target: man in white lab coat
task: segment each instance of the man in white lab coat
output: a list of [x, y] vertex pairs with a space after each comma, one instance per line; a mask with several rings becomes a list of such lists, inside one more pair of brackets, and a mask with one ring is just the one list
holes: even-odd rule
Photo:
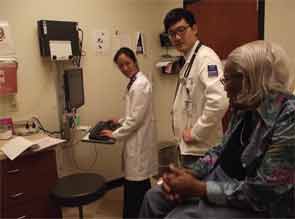
[[170, 11], [166, 16], [164, 20], [165, 28], [172, 43], [179, 52], [183, 53], [186, 61], [180, 73], [180, 77], [177, 85], [172, 112], [172, 124], [174, 133], [179, 142], [182, 166], [187, 167], [199, 157], [203, 155], [212, 145], [216, 144], [220, 141], [223, 134], [222, 125], [222, 119], [228, 107], [228, 101], [223, 87], [219, 79], [223, 77], [223, 69], [222, 64], [217, 54], [210, 48], [202, 44], [198, 39], [198, 29], [193, 15], [188, 11], [182, 8], [177, 8]]
[[133, 51], [129, 48], [123, 47], [117, 51], [114, 57], [114, 61], [123, 74], [130, 79], [130, 81], [127, 87], [125, 117], [119, 121], [122, 126], [113, 132], [104, 129], [101, 134], [120, 140], [124, 140], [123, 153], [123, 168], [125, 180], [124, 185], [124, 201], [123, 218], [137, 218], [145, 192], [151, 187], [150, 182], [150, 177], [157, 174], [158, 164], [158, 153], [156, 143], [152, 101], [152, 87], [148, 79], [143, 73], [139, 71], [137, 60]]

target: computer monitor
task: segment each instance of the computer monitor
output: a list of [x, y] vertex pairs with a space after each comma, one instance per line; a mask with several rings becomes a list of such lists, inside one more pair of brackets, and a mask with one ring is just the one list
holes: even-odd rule
[[65, 98], [65, 102], [66, 108], [68, 112], [72, 111], [73, 109], [77, 109], [83, 105], [84, 105], [84, 94], [83, 77], [83, 73], [82, 68], [73, 68], [71, 69], [66, 69], [64, 72], [64, 84]]

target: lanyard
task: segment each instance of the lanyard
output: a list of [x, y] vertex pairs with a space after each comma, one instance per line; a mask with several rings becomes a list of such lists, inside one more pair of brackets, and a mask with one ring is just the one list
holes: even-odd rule
[[[184, 74], [184, 79], [185, 79], [189, 76], [191, 69], [192, 66], [195, 59], [196, 55], [201, 47], [202, 46], [201, 41], [197, 46], [194, 52], [194, 54], [193, 54], [187, 67]], [[178, 78], [178, 79], [175, 92], [173, 103], [175, 101], [177, 93], [179, 88], [180, 82], [180, 78]]]
[[127, 86], [127, 91], [129, 91], [129, 89], [130, 89], [132, 85], [135, 81], [137, 78], [137, 73], [135, 74], [131, 77], [129, 82]]
[[[200, 41], [196, 48], [185, 71], [184, 75], [184, 79], [185, 79], [189, 76], [193, 63], [195, 59], [196, 55], [201, 47], [202, 45]], [[178, 78], [178, 79], [175, 92], [173, 102], [173, 106], [176, 98], [176, 96], [179, 88], [180, 82], [180, 78]], [[175, 136], [175, 131], [173, 117], [172, 118], [172, 130]]]

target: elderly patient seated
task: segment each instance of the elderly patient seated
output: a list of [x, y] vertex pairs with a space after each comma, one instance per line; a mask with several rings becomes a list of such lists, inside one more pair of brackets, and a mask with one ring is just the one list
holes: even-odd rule
[[224, 77], [221, 81], [230, 101], [231, 111], [231, 118], [229, 126], [221, 143], [207, 152], [204, 157], [192, 164], [190, 170], [181, 169], [171, 166], [169, 173], [163, 174], [163, 182], [162, 186], [156, 186], [147, 192], [140, 213], [140, 218], [242, 218], [277, 217], [282, 218], [295, 217], [295, 193], [294, 189], [295, 179], [295, 98], [292, 94], [294, 73], [290, 69], [291, 63], [283, 49], [277, 45], [266, 41], [255, 41], [242, 46], [236, 49], [229, 55], [225, 66]]

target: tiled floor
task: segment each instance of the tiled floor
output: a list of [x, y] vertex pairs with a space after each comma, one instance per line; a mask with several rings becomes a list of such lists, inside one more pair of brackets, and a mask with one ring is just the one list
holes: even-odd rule
[[[123, 187], [119, 187], [110, 191], [109, 191], [99, 200], [83, 207], [83, 214], [85, 219], [88, 218], [102, 218], [106, 219], [113, 218], [122, 218], [123, 191]], [[63, 208], [63, 218], [67, 219], [72, 218], [79, 218], [78, 208]]]

